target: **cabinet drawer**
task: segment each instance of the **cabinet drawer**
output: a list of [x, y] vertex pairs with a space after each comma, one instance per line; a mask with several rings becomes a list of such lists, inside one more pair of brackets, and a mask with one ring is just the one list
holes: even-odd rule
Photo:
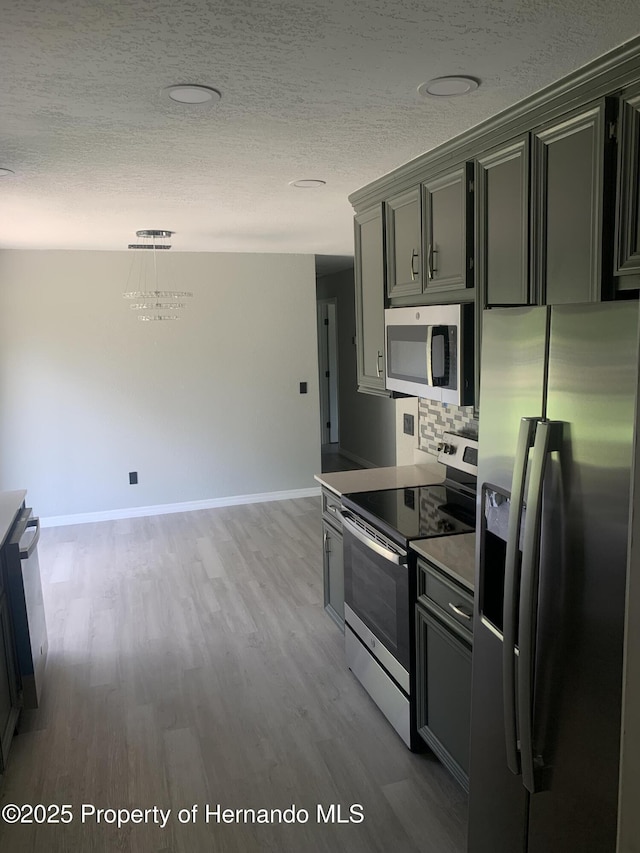
[[342, 523], [338, 514], [341, 506], [341, 498], [328, 490], [323, 489], [322, 492], [322, 516], [335, 526], [342, 527]]
[[434, 611], [447, 622], [456, 626], [470, 639], [473, 632], [473, 597], [470, 593], [434, 567], [422, 560], [418, 560], [418, 593], [419, 601]]

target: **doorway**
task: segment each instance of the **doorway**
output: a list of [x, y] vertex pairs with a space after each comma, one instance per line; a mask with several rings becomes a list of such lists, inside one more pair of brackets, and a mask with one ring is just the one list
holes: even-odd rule
[[337, 445], [339, 440], [338, 379], [337, 351], [338, 347], [337, 334], [337, 298], [317, 300], [318, 356], [319, 374], [321, 433], [321, 441], [323, 446], [332, 444]]

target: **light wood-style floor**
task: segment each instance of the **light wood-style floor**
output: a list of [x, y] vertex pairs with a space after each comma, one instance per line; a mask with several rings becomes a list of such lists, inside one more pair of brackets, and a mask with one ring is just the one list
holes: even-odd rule
[[[0, 819], [0, 851], [52, 853], [207, 851], [297, 853], [348, 851], [352, 853], [461, 853], [465, 848], [466, 797], [431, 754], [411, 755], [344, 664], [343, 636], [322, 608], [320, 499], [313, 498], [43, 530], [40, 551], [50, 642], [46, 690], [41, 710], [24, 713], [0, 790], [0, 804], [72, 804], [74, 817], [70, 825], [5, 825]], [[206, 824], [205, 805], [236, 809], [297, 807], [310, 813], [306, 824]], [[117, 826], [80, 818], [82, 803], [105, 809], [172, 809], [166, 828], [151, 824]], [[316, 821], [317, 803], [326, 807], [340, 803], [344, 818], [351, 804], [362, 804], [365, 818], [361, 824], [323, 824]], [[195, 822], [180, 824], [177, 812], [198, 805]]]
[[362, 469], [363, 466], [340, 453], [338, 443], [326, 444], [321, 446], [321, 467], [322, 473], [336, 472]]

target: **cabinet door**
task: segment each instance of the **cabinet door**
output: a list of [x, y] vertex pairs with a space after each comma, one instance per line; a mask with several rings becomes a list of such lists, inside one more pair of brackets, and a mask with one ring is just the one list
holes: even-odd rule
[[18, 718], [19, 706], [17, 678], [14, 653], [12, 628], [9, 615], [7, 593], [0, 593], [0, 773], [4, 769], [10, 745]]
[[465, 163], [422, 184], [424, 229], [423, 256], [425, 260], [424, 290], [428, 294], [461, 289], [473, 286], [473, 238], [472, 223], [473, 163]]
[[324, 601], [325, 609], [338, 625], [344, 630], [344, 585], [343, 540], [342, 534], [335, 528], [323, 521], [323, 535]]
[[479, 156], [476, 166], [476, 224], [477, 232], [476, 261], [478, 298], [483, 307], [525, 305], [532, 303], [529, 285], [529, 134]]
[[612, 225], [603, 221], [608, 210], [611, 179], [611, 148], [608, 137], [611, 104], [603, 98], [590, 107], [534, 132], [533, 137], [534, 152], [533, 177], [535, 211], [534, 216], [533, 245], [537, 248], [534, 260], [538, 301], [545, 304], [598, 301], [609, 296], [611, 281], [611, 259], [605, 257], [612, 241], [606, 229]]
[[616, 254], [615, 273], [620, 276], [640, 272], [640, 86], [636, 86], [624, 93], [620, 100], [617, 200], [616, 213]]
[[386, 203], [387, 269], [387, 291], [389, 298], [420, 294], [422, 291], [421, 262], [421, 208], [420, 187], [410, 190], [392, 197]]
[[417, 651], [417, 727], [421, 736], [461, 785], [468, 791], [469, 757], [471, 707], [471, 669], [472, 655], [470, 646], [425, 609], [416, 605]]
[[357, 381], [359, 391], [389, 396], [384, 387], [384, 247], [382, 205], [376, 206], [355, 216], [355, 272]]

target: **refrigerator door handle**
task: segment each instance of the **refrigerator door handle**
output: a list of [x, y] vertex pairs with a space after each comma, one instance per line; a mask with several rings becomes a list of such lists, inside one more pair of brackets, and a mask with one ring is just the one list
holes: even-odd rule
[[513, 775], [521, 775], [517, 736], [516, 711], [516, 615], [518, 603], [517, 564], [527, 467], [530, 448], [533, 444], [537, 424], [541, 418], [521, 418], [515, 456], [512, 482], [505, 562], [505, 576], [503, 606], [503, 643], [502, 652], [504, 721], [507, 764]]
[[541, 523], [544, 479], [549, 456], [552, 452], [560, 450], [562, 438], [562, 421], [541, 421], [536, 429], [527, 499], [527, 512], [525, 520], [520, 595], [519, 624], [518, 701], [520, 748], [523, 784], [531, 794], [542, 789], [536, 775], [536, 769], [542, 769], [542, 757], [534, 755], [533, 732], [533, 714], [536, 635]]

